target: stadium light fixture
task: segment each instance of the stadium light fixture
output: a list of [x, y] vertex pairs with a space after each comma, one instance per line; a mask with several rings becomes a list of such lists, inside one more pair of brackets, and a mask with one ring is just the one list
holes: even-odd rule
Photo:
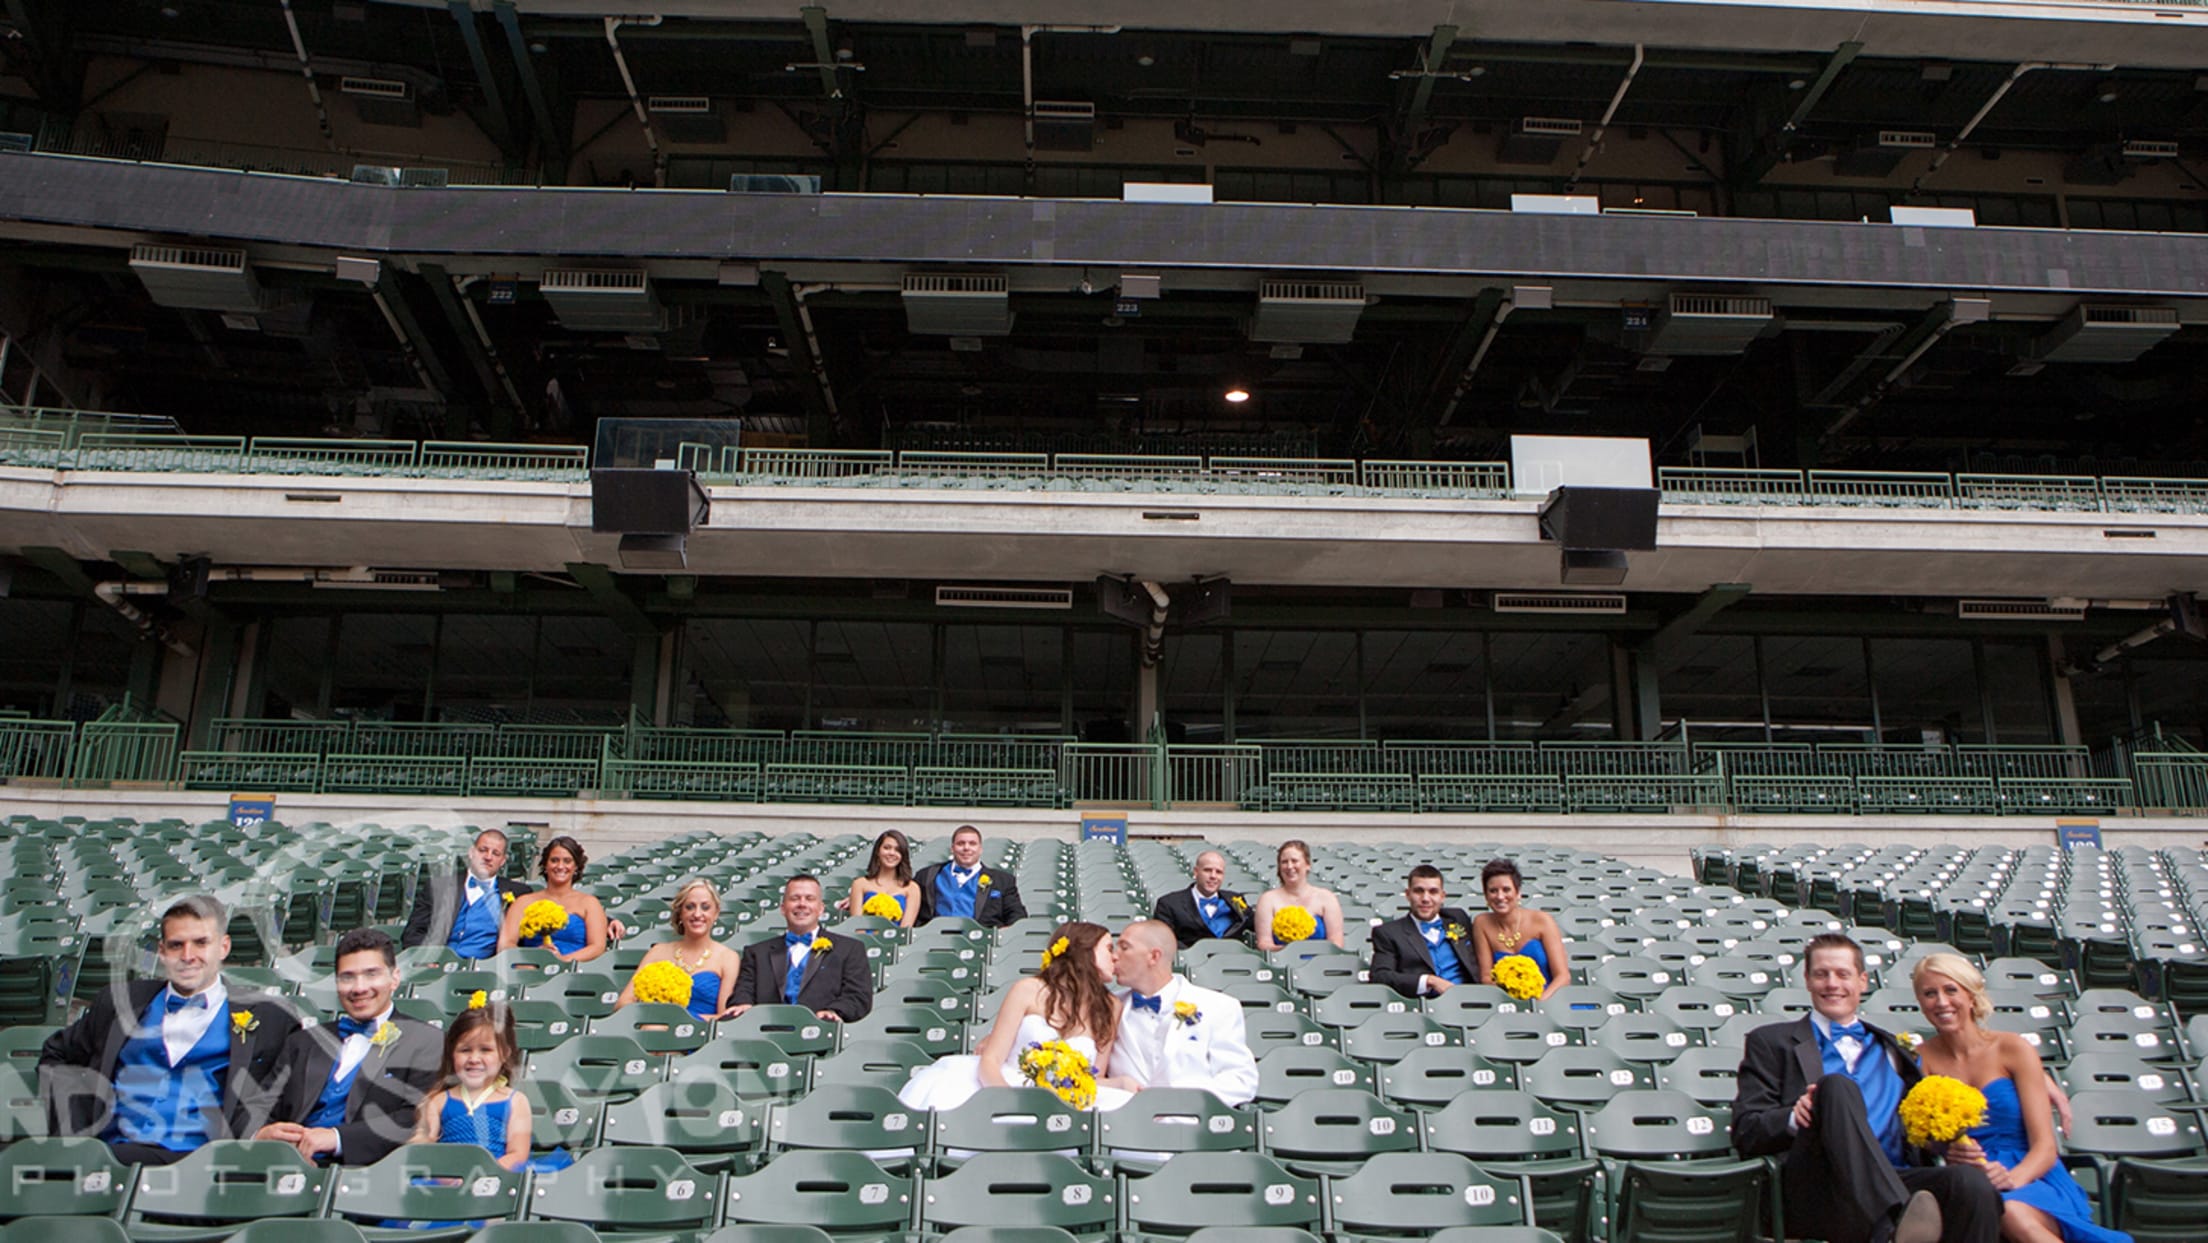
[[1248, 389], [1237, 384], [1227, 389], [1223, 395], [1225, 401], [1231, 404], [1242, 404], [1248, 402], [1251, 398], [1251, 394]]

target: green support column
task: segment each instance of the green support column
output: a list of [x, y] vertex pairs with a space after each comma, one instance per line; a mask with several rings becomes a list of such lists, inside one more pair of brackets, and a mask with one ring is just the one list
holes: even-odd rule
[[663, 645], [659, 636], [650, 634], [633, 635], [631, 686], [631, 712], [658, 725], [667, 724], [657, 711], [660, 664]]
[[237, 671], [238, 631], [234, 625], [212, 622], [206, 628], [200, 645], [197, 675], [185, 732], [185, 749], [205, 749], [214, 718], [225, 714]]

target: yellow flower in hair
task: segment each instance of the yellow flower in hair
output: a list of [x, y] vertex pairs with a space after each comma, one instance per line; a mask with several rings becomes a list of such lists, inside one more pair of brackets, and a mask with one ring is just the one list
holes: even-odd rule
[[632, 979], [632, 988], [638, 1001], [650, 1003], [683, 1005], [688, 1003], [692, 994], [692, 975], [673, 961], [662, 960], [639, 967]]
[[815, 954], [824, 954], [832, 948], [832, 942], [825, 934], [816, 936], [809, 946], [810, 951]]
[[471, 1010], [487, 1008], [488, 1003], [488, 994], [486, 990], [478, 989], [470, 994], [466, 1008]]
[[1060, 936], [1045, 949], [1041, 956], [1040, 968], [1048, 968], [1052, 962], [1062, 955], [1068, 952], [1070, 948], [1068, 938]]
[[1547, 982], [1537, 964], [1527, 956], [1513, 954], [1495, 961], [1493, 968], [1494, 982], [1512, 998], [1522, 1001], [1529, 1001], [1541, 998]]
[[861, 914], [895, 921], [902, 920], [903, 908], [894, 896], [885, 892], [877, 891], [866, 898], [860, 909]]
[[1291, 905], [1282, 907], [1276, 911], [1272, 919], [1272, 932], [1275, 940], [1283, 944], [1305, 940], [1316, 932], [1317, 924], [1311, 913], [1303, 907]]
[[1908, 1143], [1912, 1146], [1955, 1141], [1984, 1121], [1988, 1101], [1980, 1090], [1960, 1080], [1941, 1075], [1928, 1075], [1919, 1081], [1905, 1096], [1898, 1109]]

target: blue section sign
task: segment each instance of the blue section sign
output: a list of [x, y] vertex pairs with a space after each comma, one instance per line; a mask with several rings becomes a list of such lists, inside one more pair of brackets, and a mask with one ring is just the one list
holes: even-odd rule
[[2102, 847], [2101, 830], [2097, 821], [2058, 821], [2057, 827], [2059, 844], [2065, 850], [2072, 850], [2084, 847], [2098, 849]]
[[254, 794], [233, 794], [229, 801], [229, 821], [236, 828], [254, 828], [273, 818], [275, 803], [274, 795]]
[[1107, 840], [1121, 846], [1126, 845], [1128, 821], [1126, 816], [1084, 813], [1081, 818], [1080, 839], [1084, 841], [1095, 839]]

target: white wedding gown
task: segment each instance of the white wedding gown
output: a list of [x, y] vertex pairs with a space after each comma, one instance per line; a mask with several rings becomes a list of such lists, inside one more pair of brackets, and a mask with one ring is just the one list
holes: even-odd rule
[[[909, 1109], [947, 1111], [966, 1103], [982, 1086], [979, 1055], [966, 1054], [947, 1056], [914, 1071], [899, 1094], [900, 1101]], [[1002, 1069], [1003, 1079], [1014, 1086], [1027, 1083], [1018, 1065], [1020, 1055], [1031, 1046], [1062, 1038], [1040, 1014], [1028, 1014], [1021, 1019], [1011, 1051]], [[1126, 1090], [1099, 1085], [1095, 1109], [1114, 1109], [1132, 1098]], [[1102, 1077], [1107, 1068], [1096, 1065], [1098, 1050], [1091, 1036], [1082, 1035], [1070, 1038], [1066, 1042], [1090, 1060], [1095, 1073]]]

